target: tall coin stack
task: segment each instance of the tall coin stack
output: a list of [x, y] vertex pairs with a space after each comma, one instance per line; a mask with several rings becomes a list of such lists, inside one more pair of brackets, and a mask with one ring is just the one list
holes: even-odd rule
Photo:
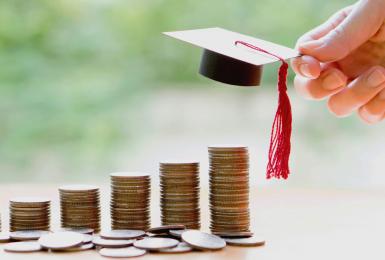
[[50, 230], [50, 200], [42, 198], [24, 197], [26, 198], [15, 198], [10, 200], [10, 231], [35, 230]]
[[250, 221], [249, 202], [249, 161], [248, 148], [245, 146], [214, 145], [216, 146], [208, 146], [210, 167], [209, 171], [210, 179], [210, 204], [211, 222], [210, 229], [214, 233], [249, 232]]
[[150, 226], [150, 204], [151, 182], [150, 175], [145, 173], [129, 172], [110, 173], [111, 181], [111, 199], [110, 208], [112, 229], [132, 229], [147, 230]]
[[95, 233], [100, 231], [100, 202], [99, 189], [97, 186], [89, 185], [67, 185], [59, 188], [60, 201], [61, 215], [61, 226], [64, 228], [89, 228], [94, 229]]
[[161, 217], [162, 225], [172, 225], [183, 224], [189, 229], [200, 229], [200, 218], [199, 195], [199, 162], [160, 162], [160, 175], [161, 197], [160, 206], [161, 204]]

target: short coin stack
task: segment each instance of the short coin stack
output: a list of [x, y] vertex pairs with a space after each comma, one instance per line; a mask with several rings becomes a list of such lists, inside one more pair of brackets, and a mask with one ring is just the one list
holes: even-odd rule
[[61, 215], [61, 224], [63, 228], [90, 228], [97, 232], [100, 230], [100, 204], [99, 189], [97, 186], [89, 185], [67, 185], [59, 188], [60, 199]]
[[25, 198], [19, 197], [21, 198], [15, 198], [10, 200], [10, 231], [31, 230], [50, 230], [50, 200], [42, 198], [25, 197]]
[[147, 230], [150, 226], [150, 194], [151, 182], [150, 175], [145, 173], [129, 172], [110, 173], [111, 181], [111, 202], [110, 207], [111, 215], [112, 229], [134, 229]]
[[176, 225], [181, 224], [185, 226], [189, 229], [199, 229], [200, 227], [199, 187], [199, 162], [161, 162], [160, 165], [161, 206], [161, 219], [162, 225]]
[[245, 232], [249, 231], [250, 222], [249, 201], [249, 161], [248, 148], [245, 146], [219, 145], [215, 145], [208, 148], [209, 152], [210, 170], [209, 169], [210, 181], [210, 203], [211, 223], [210, 228], [213, 233]]

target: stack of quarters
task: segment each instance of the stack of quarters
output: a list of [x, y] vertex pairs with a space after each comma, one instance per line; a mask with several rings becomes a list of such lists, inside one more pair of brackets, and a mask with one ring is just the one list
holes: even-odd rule
[[210, 179], [210, 206], [211, 220], [210, 229], [214, 233], [249, 232], [250, 221], [249, 202], [249, 159], [248, 148], [244, 146], [218, 145], [208, 147], [210, 167], [209, 171]]
[[160, 206], [161, 204], [161, 219], [162, 225], [176, 225], [181, 224], [185, 226], [189, 229], [200, 229], [200, 218], [199, 195], [199, 162], [160, 162], [160, 175], [161, 197]]
[[16, 231], [31, 230], [50, 230], [50, 199], [39, 198], [27, 197], [19, 198], [15, 198], [10, 200], [10, 231], [12, 232]]
[[100, 232], [100, 202], [99, 189], [97, 186], [87, 185], [67, 185], [59, 188], [60, 201], [61, 213], [61, 224], [63, 228], [88, 228], [92, 229], [96, 232]]
[[147, 230], [150, 226], [150, 206], [151, 184], [150, 174], [133, 172], [118, 172], [110, 174], [111, 180], [111, 200], [110, 207], [112, 230], [121, 229], [132, 229]]

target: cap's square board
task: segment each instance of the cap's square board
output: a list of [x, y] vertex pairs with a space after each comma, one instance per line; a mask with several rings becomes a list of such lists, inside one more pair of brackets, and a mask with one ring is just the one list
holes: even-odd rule
[[278, 59], [270, 55], [253, 50], [240, 45], [235, 45], [235, 41], [243, 41], [259, 47], [280, 57], [287, 59], [299, 56], [298, 51], [284, 46], [238, 33], [221, 28], [215, 27], [213, 28], [199, 29], [179, 31], [169, 32], [165, 32], [163, 33], [169, 36], [175, 38], [205, 49], [239, 60], [256, 65], [261, 65], [278, 61]]

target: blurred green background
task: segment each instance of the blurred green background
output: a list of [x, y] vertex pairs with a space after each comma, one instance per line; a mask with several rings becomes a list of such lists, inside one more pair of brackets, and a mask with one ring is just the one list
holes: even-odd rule
[[[264, 176], [268, 139], [276, 104], [275, 82], [277, 65], [266, 66], [263, 87], [249, 88], [225, 87], [196, 75], [201, 51], [188, 45], [162, 36], [162, 31], [219, 26], [293, 47], [299, 36], [326, 19], [337, 10], [354, 2], [346, 0], [283, 0], [267, 1], [247, 0], [243, 1], [143, 0], [108, 1], [104, 0], [70, 0], [42, 1], [2, 0], [0, 4], [0, 169], [2, 182], [23, 181], [27, 182], [98, 181], [108, 182], [108, 172], [122, 170], [136, 170], [152, 172], [156, 177], [158, 160], [172, 157], [201, 160], [203, 181], [207, 167], [206, 146], [211, 143], [244, 143], [250, 146], [253, 181], [261, 185], [283, 185], [278, 182], [266, 182]], [[326, 110], [324, 102], [311, 102], [303, 100], [291, 90], [294, 116], [292, 168], [293, 175], [287, 185], [300, 186], [385, 186], [383, 163], [385, 157], [383, 124], [368, 127], [355, 116], [337, 120]]]

